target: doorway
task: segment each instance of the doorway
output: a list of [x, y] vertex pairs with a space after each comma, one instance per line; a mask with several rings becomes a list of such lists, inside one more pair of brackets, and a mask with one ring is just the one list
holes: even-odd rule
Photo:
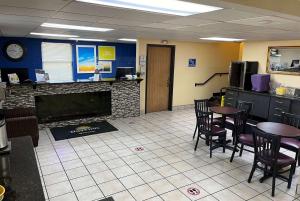
[[151, 45], [150, 43], [147, 47], [147, 53], [146, 88], [146, 113], [163, 111], [172, 110], [173, 87], [174, 73], [175, 46], [167, 45]]

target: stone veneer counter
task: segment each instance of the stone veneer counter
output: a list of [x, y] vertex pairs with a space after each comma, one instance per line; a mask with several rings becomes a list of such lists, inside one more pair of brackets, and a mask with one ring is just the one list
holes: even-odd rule
[[112, 118], [116, 118], [135, 117], [140, 115], [140, 83], [143, 79], [129, 80], [123, 80], [105, 79], [107, 80], [95, 81], [81, 81], [77, 82], [57, 83], [40, 83], [30, 84], [12, 85], [7, 87], [8, 94], [4, 103], [3, 106], [4, 109], [9, 109], [21, 107], [31, 107], [35, 108], [35, 96], [46, 95], [58, 94], [79, 93], [92, 92], [107, 91], [111, 91], [111, 105], [112, 115], [103, 117], [95, 117], [63, 121], [49, 123], [42, 125], [47, 127], [60, 126], [82, 123]]

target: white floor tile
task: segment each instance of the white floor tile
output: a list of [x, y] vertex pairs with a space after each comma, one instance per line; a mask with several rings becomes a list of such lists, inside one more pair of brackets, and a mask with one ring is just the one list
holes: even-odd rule
[[163, 178], [158, 172], [153, 169], [151, 170], [150, 170], [143, 172], [137, 174], [144, 180], [144, 181], [148, 183], [153, 181], [162, 179]]
[[65, 194], [73, 191], [73, 190], [69, 182], [67, 181], [63, 181], [65, 182], [59, 182], [61, 183], [54, 184], [47, 186], [46, 187], [48, 194], [49, 198], [51, 198]]
[[137, 174], [133, 174], [135, 175], [131, 175], [126, 177], [120, 178], [120, 180], [124, 186], [128, 189], [141, 185], [145, 183]]
[[72, 186], [75, 191], [85, 188], [93, 186], [97, 185], [96, 184], [92, 177], [89, 175], [81, 177], [74, 179], [70, 180], [70, 182]]
[[225, 201], [243, 201], [242, 197], [241, 199], [240, 197], [229, 190], [227, 189], [220, 191], [212, 195], [215, 197], [220, 200]]
[[100, 172], [99, 172], [92, 174], [92, 176], [96, 182], [98, 184], [110, 181], [116, 179], [116, 178], [113, 173], [109, 170], [106, 171]]
[[[242, 157], [236, 156], [233, 163], [228, 162], [232, 151], [226, 150], [225, 154], [219, 149], [214, 150], [213, 157], [209, 157], [208, 148], [203, 140], [199, 141], [198, 150], [194, 151], [195, 142], [192, 138], [195, 126], [195, 114], [192, 106], [181, 110], [152, 113], [138, 117], [108, 120], [119, 130], [105, 134], [99, 134], [59, 141], [55, 141], [49, 129], [40, 131], [40, 145], [35, 149], [45, 196], [47, 201], [77, 201], [86, 200], [97, 201], [105, 197], [104, 194], [108, 196], [112, 195], [116, 201], [139, 201], [145, 199], [149, 201], [176, 201], [195, 200], [208, 201], [245, 200], [258, 201], [281, 200], [287, 201], [296, 200], [300, 197], [295, 194], [295, 182], [299, 176], [300, 172], [297, 168], [294, 180], [291, 189], [286, 188], [287, 183], [276, 179], [276, 194], [274, 198], [270, 197], [271, 180], [269, 179], [262, 183], [257, 182], [263, 172], [256, 171], [251, 183], [247, 182], [253, 159], [253, 154], [245, 152]], [[228, 139], [231, 139], [231, 132], [228, 131]], [[197, 189], [200, 189], [200, 194], [197, 194]], [[143, 150], [136, 150], [140, 146]]]
[[159, 180], [149, 183], [149, 185], [157, 194], [161, 194], [171, 191], [175, 189], [175, 185], [174, 187], [169, 181], [165, 179], [160, 179], [162, 180]]
[[143, 186], [134, 187], [136, 188], [129, 189], [129, 191], [131, 194], [135, 199], [140, 201], [148, 199], [152, 197], [155, 197], [157, 194], [147, 185], [141, 185]]
[[136, 173], [128, 166], [121, 166], [123, 167], [119, 167], [111, 170], [115, 175], [118, 179], [119, 178], [123, 177], [128, 176]]
[[187, 177], [182, 174], [178, 174], [176, 175], [175, 175], [168, 177], [167, 178], [168, 181], [178, 188], [181, 188], [182, 187], [193, 183], [193, 181], [192, 181]]
[[77, 196], [79, 201], [89, 201], [100, 200], [104, 198], [103, 194], [102, 193], [98, 187], [99, 186], [95, 186], [91, 187], [83, 189], [80, 190], [75, 192]]
[[83, 166], [81, 167], [74, 168], [72, 169], [66, 170], [66, 173], [69, 179], [73, 179], [84, 176], [89, 175], [89, 173], [85, 167]]
[[77, 201], [77, 197], [76, 197], [75, 193], [71, 192], [73, 193], [69, 193], [59, 196], [55, 197], [50, 199], [50, 201]]
[[110, 195], [115, 194], [117, 193], [125, 190], [125, 187], [122, 185], [123, 184], [118, 181], [120, 180], [113, 180], [108, 182], [100, 184], [99, 185], [99, 186], [101, 190], [104, 194], [106, 196]]
[[122, 191], [124, 192], [120, 192], [113, 195], [112, 196], [114, 200], [115, 201], [135, 201], [135, 200], [128, 191]]
[[162, 195], [161, 196], [164, 201], [175, 201], [173, 200], [180, 201], [190, 201], [190, 199], [186, 197], [183, 193], [178, 190], [173, 190], [175, 191], [172, 191]]
[[43, 178], [46, 186], [52, 185], [53, 184], [62, 182], [68, 180], [68, 177], [67, 177], [65, 172], [61, 171], [62, 172], [52, 173], [54, 174], [45, 175]]

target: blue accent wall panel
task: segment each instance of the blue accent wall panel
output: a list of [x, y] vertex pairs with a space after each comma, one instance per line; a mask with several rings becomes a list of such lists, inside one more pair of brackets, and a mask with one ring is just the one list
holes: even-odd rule
[[[77, 74], [76, 51], [76, 45], [95, 45], [97, 50], [97, 56], [98, 54], [98, 50], [97, 46], [116, 46], [116, 60], [112, 62], [112, 73], [108, 73], [102, 74], [102, 77], [107, 78], [115, 76], [117, 67], [121, 67], [128, 66], [135, 67], [136, 63], [136, 45], [134, 44], [117, 43], [103, 42], [92, 42], [63, 40], [38, 39], [30, 38], [24, 38], [20, 37], [16, 38], [8, 37], [0, 37], [0, 68], [27, 68], [29, 72], [29, 76], [31, 80], [35, 80], [35, 69], [42, 69], [41, 44], [43, 42], [69, 43], [72, 45], [73, 61], [73, 76], [74, 80], [81, 79], [86, 79], [93, 76], [93, 74]], [[7, 59], [4, 55], [4, 51], [3, 46], [9, 41], [18, 41], [24, 45], [27, 51], [26, 55], [22, 61], [17, 62], [13, 62]]]

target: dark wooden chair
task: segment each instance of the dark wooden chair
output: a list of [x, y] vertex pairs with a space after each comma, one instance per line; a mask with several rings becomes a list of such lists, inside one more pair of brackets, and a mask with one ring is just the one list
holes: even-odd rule
[[[195, 138], [197, 131], [199, 132], [198, 128], [197, 119], [197, 113], [196, 111], [200, 110], [201, 111], [205, 112], [209, 112], [209, 106], [208, 101], [210, 100], [206, 99], [197, 99], [199, 100], [194, 100], [195, 110], [196, 116], [196, 124], [194, 132], [193, 139]], [[213, 122], [214, 125], [221, 124], [221, 121], [217, 119], [214, 119]]]
[[[264, 176], [259, 181], [262, 182], [267, 178], [271, 176], [272, 178], [272, 191], [271, 195], [274, 196], [275, 192], [275, 183], [276, 177], [280, 178], [283, 180], [288, 182], [288, 188], [291, 188], [292, 177], [295, 170], [296, 164], [296, 160], [280, 152], [280, 143], [281, 137], [277, 135], [273, 135], [262, 131], [256, 128], [253, 128], [253, 134], [254, 150], [255, 154], [254, 159], [253, 166], [248, 179], [248, 183], [250, 183], [253, 175], [256, 169], [256, 168], [260, 169], [264, 171]], [[286, 172], [289, 171], [289, 175], [290, 176], [286, 177], [281, 174]], [[286, 170], [279, 172], [283, 168], [287, 167], [290, 166], [290, 168]], [[258, 165], [259, 162], [262, 165]]]
[[[197, 141], [194, 150], [196, 151], [198, 145], [199, 139], [201, 134], [205, 135], [205, 139], [208, 141], [209, 145], [210, 153], [210, 157], [212, 157], [212, 151], [217, 148], [222, 147], [223, 147], [223, 152], [225, 152], [226, 144], [226, 130], [213, 124], [213, 113], [211, 112], [206, 112], [202, 111], [199, 109], [200, 110], [196, 110], [197, 124], [199, 132], [198, 131]], [[215, 140], [214, 137], [218, 137]]]
[[[281, 147], [291, 151], [294, 152], [295, 152], [295, 160], [298, 160], [298, 166], [300, 166], [300, 143], [299, 139], [289, 138], [282, 138], [281, 141]], [[299, 128], [300, 126], [300, 115], [297, 115], [283, 112], [282, 115], [282, 123], [293, 126]]]
[[235, 154], [235, 152], [237, 152], [238, 147], [240, 150], [239, 156], [243, 156], [242, 155], [243, 150], [253, 153], [255, 152], [253, 150], [245, 149], [244, 150], [244, 146], [251, 147], [253, 148], [254, 147], [253, 138], [253, 134], [246, 134], [245, 131], [246, 123], [247, 119], [247, 115], [245, 111], [239, 111], [234, 117], [234, 127], [233, 131], [234, 139], [234, 147], [231, 158], [230, 157], [230, 162], [232, 162]]
[[[253, 107], [253, 103], [252, 102], [240, 101], [239, 99], [238, 103], [237, 108], [238, 109], [245, 112], [246, 118], [247, 120]], [[232, 117], [227, 117], [226, 120], [225, 124], [226, 124], [229, 129], [234, 128], [234, 116]]]

